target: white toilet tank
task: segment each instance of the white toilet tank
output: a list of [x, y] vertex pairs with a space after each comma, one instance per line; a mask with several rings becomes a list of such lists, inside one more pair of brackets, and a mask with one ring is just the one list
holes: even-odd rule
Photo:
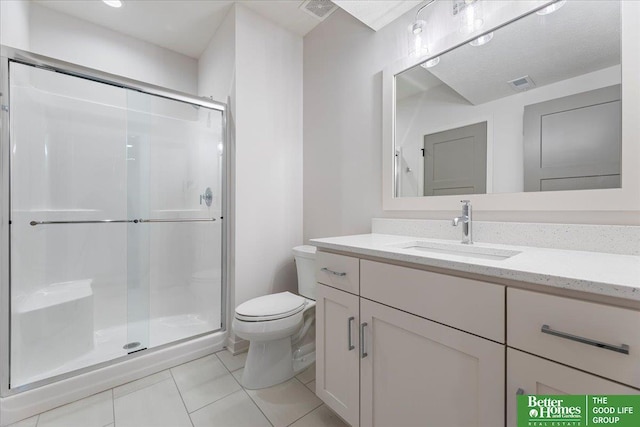
[[316, 301], [315, 259], [316, 257], [316, 247], [307, 245], [293, 247], [293, 252], [296, 265], [298, 281], [298, 293], [303, 296]]

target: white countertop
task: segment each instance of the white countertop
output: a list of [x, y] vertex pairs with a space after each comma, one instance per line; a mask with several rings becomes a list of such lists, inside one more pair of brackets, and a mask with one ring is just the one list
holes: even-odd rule
[[463, 255], [443, 254], [418, 251], [414, 249], [404, 249], [393, 246], [408, 242], [422, 241], [437, 244], [458, 245], [469, 248], [458, 241], [380, 234], [364, 234], [311, 240], [311, 244], [319, 248], [375, 257], [427, 266], [443, 268], [452, 270], [537, 284], [547, 286], [640, 301], [640, 256], [626, 255], [592, 252], [494, 244], [473, 243], [473, 247], [501, 250], [509, 250], [522, 252], [509, 258], [501, 260], [480, 259]]

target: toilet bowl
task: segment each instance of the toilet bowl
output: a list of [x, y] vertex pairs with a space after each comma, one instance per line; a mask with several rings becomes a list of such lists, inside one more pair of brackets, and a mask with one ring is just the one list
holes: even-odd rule
[[242, 385], [249, 389], [258, 389], [268, 387], [286, 381], [305, 369], [315, 361], [315, 246], [300, 246], [293, 249], [298, 276], [298, 291], [301, 295], [285, 292], [258, 297], [242, 303], [236, 308], [232, 326], [233, 330], [237, 336], [250, 342], [248, 354], [241, 380]]

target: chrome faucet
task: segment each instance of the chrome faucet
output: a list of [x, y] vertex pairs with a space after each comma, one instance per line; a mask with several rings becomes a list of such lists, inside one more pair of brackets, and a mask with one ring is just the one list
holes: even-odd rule
[[453, 226], [458, 226], [459, 222], [463, 222], [462, 231], [463, 235], [461, 243], [466, 244], [473, 244], [472, 235], [472, 208], [471, 204], [469, 200], [462, 200], [463, 205], [462, 208], [462, 215], [458, 217], [453, 218], [452, 223]]

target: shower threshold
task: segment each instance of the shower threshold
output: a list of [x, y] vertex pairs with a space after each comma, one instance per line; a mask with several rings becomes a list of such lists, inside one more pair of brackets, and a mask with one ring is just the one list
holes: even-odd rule
[[[123, 345], [129, 343], [128, 332], [132, 329], [137, 330], [147, 325], [121, 325], [103, 329], [94, 332], [94, 349], [76, 358], [70, 360], [54, 369], [25, 375], [11, 375], [11, 388], [19, 387], [69, 372], [109, 361], [118, 358], [145, 347], [152, 348], [201, 334], [221, 329], [220, 319], [207, 320], [200, 314], [182, 314], [152, 319], [149, 323], [149, 342], [129, 350], [123, 349]], [[45, 353], [40, 357], [48, 357]]]

